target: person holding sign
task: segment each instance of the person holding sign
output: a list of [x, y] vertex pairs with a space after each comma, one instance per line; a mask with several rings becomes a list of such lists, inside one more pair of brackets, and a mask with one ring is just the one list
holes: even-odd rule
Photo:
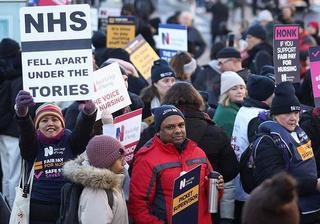
[[[212, 223], [210, 214], [208, 211], [208, 181], [206, 177], [212, 169], [209, 161], [205, 154], [193, 141], [186, 138], [185, 118], [181, 111], [172, 105], [163, 105], [153, 110], [155, 121], [155, 127], [157, 132], [153, 139], [144, 145], [135, 156], [132, 173], [130, 186], [129, 203], [128, 207], [130, 216], [134, 223], [144, 224], [171, 223], [174, 182], [176, 178], [185, 173], [200, 165], [201, 167], [200, 178], [199, 195], [197, 195], [198, 202], [198, 223]], [[221, 193], [224, 186], [222, 176], [219, 177], [217, 186]], [[187, 216], [185, 220], [189, 220]]]
[[34, 174], [31, 193], [30, 210], [30, 223], [35, 224], [54, 224], [59, 216], [61, 189], [66, 182], [62, 174], [62, 168], [66, 160], [72, 159], [84, 151], [89, 140], [95, 119], [96, 113], [95, 104], [91, 101], [86, 101], [79, 106], [81, 113], [77, 122], [76, 126], [72, 132], [68, 129], [65, 129], [65, 122], [60, 108], [53, 104], [48, 103], [41, 106], [36, 110], [35, 118], [33, 123], [28, 112], [30, 107], [34, 105], [33, 97], [26, 91], [21, 90], [18, 94], [15, 101], [16, 118], [20, 135], [20, 150], [22, 158], [26, 161], [27, 165], [30, 169], [34, 165]]
[[292, 175], [298, 182], [298, 203], [300, 212], [301, 222], [299, 223], [305, 224], [320, 223], [320, 179], [317, 172], [316, 161], [312, 148], [311, 141], [307, 135], [298, 124], [299, 118], [299, 113], [301, 108], [299, 100], [295, 95], [295, 90], [291, 82], [281, 82], [275, 89], [275, 96], [272, 102], [270, 112], [273, 120], [266, 121], [259, 125], [257, 136], [262, 136], [256, 147], [256, 154], [254, 160], [255, 167], [253, 173], [255, 178], [256, 184], [260, 184], [265, 180], [283, 171], [285, 171]]

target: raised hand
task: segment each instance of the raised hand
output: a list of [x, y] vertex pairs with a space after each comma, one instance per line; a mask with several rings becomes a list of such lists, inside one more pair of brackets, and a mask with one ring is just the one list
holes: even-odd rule
[[15, 102], [15, 106], [16, 114], [20, 117], [26, 116], [28, 112], [28, 108], [35, 105], [33, 98], [29, 92], [22, 90], [20, 90], [16, 97]]

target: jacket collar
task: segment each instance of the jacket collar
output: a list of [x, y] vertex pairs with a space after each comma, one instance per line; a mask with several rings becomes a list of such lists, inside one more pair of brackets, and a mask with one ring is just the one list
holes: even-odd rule
[[270, 108], [267, 104], [262, 102], [249, 97], [248, 97], [246, 98], [245, 99], [243, 105], [243, 106], [248, 107], [255, 107], [263, 109], [265, 109], [269, 110]]
[[94, 167], [86, 164], [86, 156], [82, 155], [73, 160], [66, 162], [63, 168], [63, 172], [64, 176], [73, 182], [80, 184], [86, 187], [94, 188], [99, 189], [120, 189], [124, 178], [124, 174], [116, 174], [108, 169], [103, 169]]

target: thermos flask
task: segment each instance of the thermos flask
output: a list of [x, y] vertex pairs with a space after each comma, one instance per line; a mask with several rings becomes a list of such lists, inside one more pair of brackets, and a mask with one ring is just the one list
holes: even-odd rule
[[217, 213], [218, 211], [218, 194], [217, 183], [218, 177], [221, 175], [217, 172], [213, 171], [214, 172], [210, 172], [209, 176], [208, 174], [209, 184], [209, 196], [208, 205], [209, 213]]

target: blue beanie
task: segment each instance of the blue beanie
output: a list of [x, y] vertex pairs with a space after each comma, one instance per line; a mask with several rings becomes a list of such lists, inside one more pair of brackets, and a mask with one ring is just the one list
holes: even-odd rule
[[247, 85], [248, 94], [250, 98], [260, 101], [263, 101], [269, 98], [274, 92], [275, 87], [275, 83], [269, 78], [264, 76], [256, 75], [251, 75], [248, 80]]
[[248, 35], [248, 34], [254, 37], [258, 38], [262, 40], [265, 40], [267, 35], [266, 31], [261, 25], [257, 24], [255, 25], [253, 25], [249, 27], [246, 34]]
[[158, 81], [163, 78], [168, 77], [176, 77], [175, 74], [174, 70], [170, 67], [167, 61], [162, 59], [161, 59], [154, 61], [153, 65], [151, 69], [151, 79], [152, 83], [154, 83]]
[[185, 118], [182, 112], [174, 106], [172, 105], [163, 105], [159, 107], [157, 107], [152, 109], [152, 113], [154, 114], [155, 128], [157, 132], [160, 130], [161, 123], [162, 123], [164, 119], [172, 115], [177, 115], [185, 119]]

